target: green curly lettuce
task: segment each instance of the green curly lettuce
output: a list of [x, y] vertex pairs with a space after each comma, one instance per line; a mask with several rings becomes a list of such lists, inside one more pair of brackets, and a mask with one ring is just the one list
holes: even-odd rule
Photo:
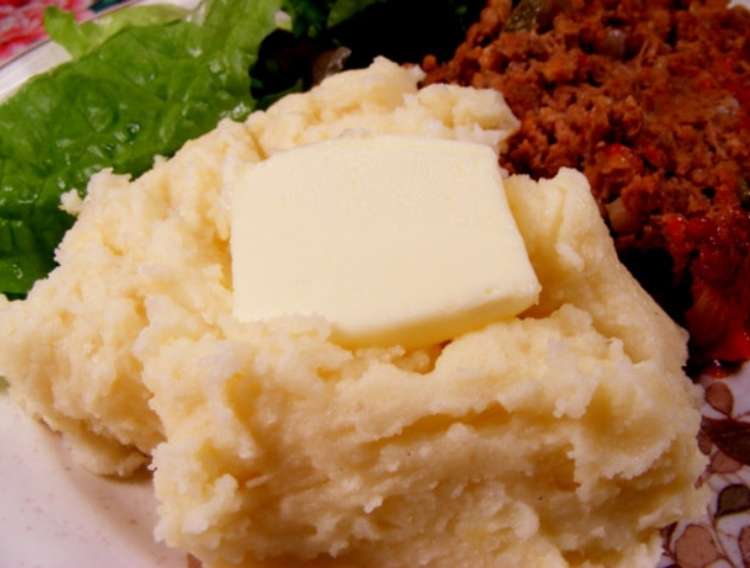
[[188, 10], [172, 5], [136, 5], [120, 9], [93, 20], [81, 24], [77, 23], [72, 13], [53, 6], [48, 7], [44, 15], [44, 28], [52, 40], [64, 47], [73, 58], [78, 58], [104, 43], [107, 39], [123, 29], [134, 26], [141, 26], [164, 23], [182, 19], [188, 14]]
[[187, 141], [213, 129], [220, 118], [244, 119], [254, 107], [248, 70], [256, 62], [261, 41], [275, 29], [275, 16], [280, 7], [278, 0], [209, 0], [188, 18], [144, 25], [127, 24], [96, 47], [92, 43], [74, 42], [80, 57], [28, 82], [22, 89], [0, 106], [0, 291], [13, 297], [25, 294], [35, 281], [54, 268], [54, 250], [74, 219], [59, 209], [60, 194], [75, 188], [82, 195], [92, 174], [105, 168], [137, 176], [152, 166], [154, 155], [170, 156]]
[[[427, 38], [431, 41], [440, 36], [430, 33], [456, 30], [465, 31], [478, 14], [485, 0], [283, 0], [281, 7], [293, 17], [295, 34], [299, 36], [316, 37], [340, 26], [350, 24], [359, 31], [369, 31], [368, 37], [377, 36], [376, 46], [395, 42], [415, 46]], [[442, 37], [443, 47], [456, 47], [452, 37]]]
[[386, 0], [336, 0], [331, 4], [327, 19], [327, 27], [334, 27], [348, 20], [370, 6]]

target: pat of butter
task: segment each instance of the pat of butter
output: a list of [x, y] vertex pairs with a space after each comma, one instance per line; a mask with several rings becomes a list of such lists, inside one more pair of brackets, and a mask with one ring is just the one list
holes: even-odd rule
[[413, 348], [447, 340], [497, 320], [517, 315], [537, 301], [540, 287], [506, 200], [495, 153], [483, 145], [438, 139], [382, 136], [367, 138], [341, 138], [280, 153], [246, 171], [233, 188], [231, 244], [235, 318], [246, 322], [286, 315], [320, 315], [331, 322], [334, 340], [350, 347], [400, 344]]

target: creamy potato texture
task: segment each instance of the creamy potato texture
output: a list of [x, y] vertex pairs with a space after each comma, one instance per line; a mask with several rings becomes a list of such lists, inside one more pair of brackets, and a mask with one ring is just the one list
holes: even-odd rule
[[685, 334], [668, 319], [620, 265], [582, 174], [567, 170], [540, 184], [523, 177], [506, 178], [506, 194], [542, 289], [539, 303], [520, 316], [464, 335], [444, 345], [409, 351], [398, 347], [346, 350], [330, 340], [326, 321], [289, 317], [264, 324], [244, 324], [233, 319], [229, 247], [229, 185], [243, 166], [293, 146], [341, 136], [398, 133], [470, 140], [498, 148], [518, 124], [498, 94], [445, 85], [418, 90], [419, 69], [406, 70], [382, 59], [366, 70], [340, 74], [305, 95], [292, 95], [242, 124], [226, 122], [134, 182], [106, 171], [94, 177], [83, 205], [67, 199], [81, 214], [58, 251], [60, 266], [23, 301], [5, 303], [0, 314], [0, 373], [10, 380], [12, 394], [27, 410], [63, 433], [81, 463], [95, 472], [125, 475], [152, 458], [160, 515], [157, 536], [196, 555], [210, 567], [312, 567], [653, 566], [660, 553], [659, 527], [700, 512], [706, 496], [693, 486], [705, 463], [694, 442], [699, 423], [695, 391], [680, 369], [686, 358]]

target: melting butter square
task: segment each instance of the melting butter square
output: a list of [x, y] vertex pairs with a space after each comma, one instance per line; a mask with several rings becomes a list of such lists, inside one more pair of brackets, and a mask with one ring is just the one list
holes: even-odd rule
[[513, 317], [535, 303], [541, 290], [505, 195], [495, 153], [489, 147], [473, 143], [413, 137], [381, 136], [366, 138], [342, 138], [282, 152], [248, 169], [233, 188], [231, 245], [235, 317], [246, 322], [290, 315], [318, 315], [330, 321], [334, 340], [351, 347], [393, 345], [417, 347], [447, 340], [501, 319]]

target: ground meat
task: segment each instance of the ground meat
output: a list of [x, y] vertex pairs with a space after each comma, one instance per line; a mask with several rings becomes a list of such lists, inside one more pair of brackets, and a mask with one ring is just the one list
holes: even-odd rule
[[511, 172], [551, 178], [562, 165], [584, 170], [624, 262], [668, 312], [691, 332], [691, 350], [695, 362], [750, 360], [750, 105], [750, 12], [743, 8], [729, 8], [725, 1], [605, 0], [535, 3], [556, 7], [556, 13], [536, 18], [534, 31], [503, 31], [513, 9], [510, 0], [491, 0], [452, 60], [440, 66], [433, 57], [424, 58], [428, 83], [448, 82], [499, 89], [523, 124], [500, 162]]

